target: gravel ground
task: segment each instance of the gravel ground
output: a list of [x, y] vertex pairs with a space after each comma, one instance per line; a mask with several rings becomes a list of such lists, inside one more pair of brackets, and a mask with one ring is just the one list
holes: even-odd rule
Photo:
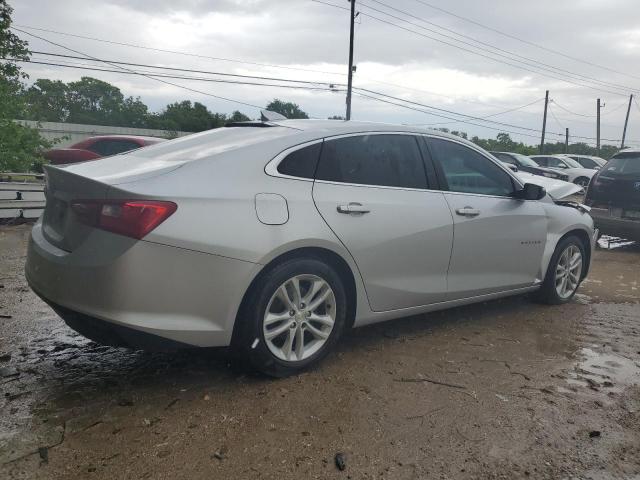
[[[222, 351], [201, 350], [169, 354], [145, 353], [99, 346], [74, 333], [28, 289], [22, 273], [29, 225], [0, 228], [0, 478], [94, 479], [329, 478], [522, 478], [639, 479], [640, 470], [640, 247], [631, 244], [597, 250], [590, 275], [572, 304], [554, 307], [535, 304], [528, 297], [516, 297], [357, 329], [342, 342], [337, 352], [314, 371], [280, 381], [244, 375], [229, 368]], [[337, 469], [336, 454], [343, 462], [344, 470]]]

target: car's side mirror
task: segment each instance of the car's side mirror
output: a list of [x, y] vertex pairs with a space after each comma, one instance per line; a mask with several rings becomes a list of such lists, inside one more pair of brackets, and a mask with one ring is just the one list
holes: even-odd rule
[[514, 192], [513, 197], [518, 199], [527, 200], [540, 200], [545, 197], [546, 191], [544, 187], [530, 183], [526, 183], [523, 188]]
[[507, 163], [506, 165], [510, 170], [514, 172], [518, 172], [518, 167], [515, 165]]

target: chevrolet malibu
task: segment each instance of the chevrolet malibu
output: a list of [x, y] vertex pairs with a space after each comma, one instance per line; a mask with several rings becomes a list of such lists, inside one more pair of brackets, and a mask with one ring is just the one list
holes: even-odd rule
[[27, 282], [73, 329], [102, 344], [151, 349], [228, 346], [255, 369], [276, 376], [289, 375], [320, 361], [351, 327], [532, 291], [543, 301], [554, 305], [570, 301], [589, 269], [595, 229], [585, 206], [552, 198], [541, 186], [523, 182], [490, 154], [465, 140], [438, 132], [399, 126], [353, 122], [302, 120], [247, 122], [197, 134], [120, 155], [65, 167], [46, 167], [46, 210], [31, 232], [26, 269]]

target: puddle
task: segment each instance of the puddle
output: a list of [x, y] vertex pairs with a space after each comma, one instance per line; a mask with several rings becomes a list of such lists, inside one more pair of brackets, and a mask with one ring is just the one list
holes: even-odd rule
[[570, 372], [566, 382], [570, 385], [579, 386], [586, 386], [594, 390], [600, 390], [618, 392], [622, 391], [627, 386], [640, 383], [640, 363], [626, 357], [612, 353], [608, 353], [598, 352], [590, 348], [585, 347], [580, 350], [579, 354], [581, 359], [576, 366], [573, 372]]

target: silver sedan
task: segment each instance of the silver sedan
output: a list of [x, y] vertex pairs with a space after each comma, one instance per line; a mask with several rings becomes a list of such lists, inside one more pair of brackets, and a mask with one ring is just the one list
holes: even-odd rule
[[47, 209], [32, 231], [26, 267], [27, 282], [75, 331], [104, 344], [152, 349], [228, 346], [255, 368], [275, 376], [291, 374], [321, 360], [349, 328], [530, 291], [551, 305], [569, 301], [588, 272], [595, 233], [587, 208], [555, 199], [540, 186], [523, 182], [488, 153], [468, 141], [437, 132], [401, 126], [339, 121], [285, 120], [246, 123], [196, 134], [113, 157], [65, 167], [46, 167]]

